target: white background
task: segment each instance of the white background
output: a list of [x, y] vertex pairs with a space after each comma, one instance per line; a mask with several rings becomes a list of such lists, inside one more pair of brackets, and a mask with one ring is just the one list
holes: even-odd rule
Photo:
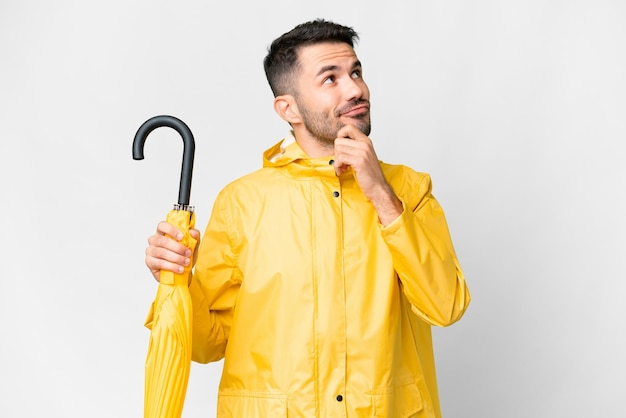
[[[432, 174], [435, 194], [445, 208], [455, 245], [474, 299], [464, 319], [450, 328], [434, 330], [442, 407], [445, 418], [626, 417], [626, 334], [624, 321], [626, 205], [623, 143], [626, 135], [626, 3], [620, 0], [558, 1], [410, 1], [353, 2], [237, 1], [58, 1], [1, 0], [0, 11], [0, 417], [140, 417], [143, 404], [143, 369], [149, 331], [142, 326], [156, 287], [143, 263], [146, 240], [177, 199], [182, 143], [174, 130], [159, 128], [147, 140], [144, 162], [131, 160], [131, 141], [140, 124], [153, 115], [172, 114], [186, 121], [198, 141], [191, 202], [196, 205], [200, 230], [206, 225], [214, 196], [228, 182], [260, 166], [262, 151], [279, 140], [288, 128], [272, 111], [272, 97], [263, 75], [262, 60], [271, 40], [301, 22], [321, 16], [353, 27], [362, 35], [358, 50], [372, 94], [373, 138], [380, 158]], [[184, 417], [214, 417], [220, 364], [193, 365]]]

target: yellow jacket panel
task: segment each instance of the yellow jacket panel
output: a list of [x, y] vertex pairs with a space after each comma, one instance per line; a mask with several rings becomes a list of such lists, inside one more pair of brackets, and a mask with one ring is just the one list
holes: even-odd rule
[[344, 417], [431, 418], [440, 417], [430, 325], [447, 326], [461, 318], [471, 298], [455, 254], [442, 208], [431, 193], [430, 176], [399, 165], [380, 163], [386, 178], [403, 204], [403, 214], [383, 228], [374, 209], [361, 192], [351, 171], [337, 177], [329, 159], [311, 159], [295, 142], [281, 149], [281, 142], [264, 153], [264, 167], [227, 185], [218, 196], [199, 250], [198, 259], [190, 289], [194, 308], [193, 361], [205, 363], [225, 358], [218, 397], [218, 417], [308, 417]]

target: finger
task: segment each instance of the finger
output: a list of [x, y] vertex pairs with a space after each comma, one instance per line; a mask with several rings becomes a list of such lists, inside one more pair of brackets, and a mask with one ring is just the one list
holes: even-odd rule
[[349, 138], [355, 140], [363, 140], [369, 138], [357, 127], [355, 125], [347, 124], [338, 130], [337, 135], [338, 138]]
[[361, 141], [356, 141], [352, 139], [340, 138], [335, 139], [334, 152], [335, 157], [340, 158], [342, 157], [347, 159], [350, 158], [365, 158], [371, 153], [368, 143]]
[[162, 235], [158, 233], [151, 236], [148, 240], [149, 248], [160, 248], [164, 249], [183, 255], [190, 255], [191, 251], [190, 249], [180, 242], [173, 239], [168, 235]]
[[333, 167], [337, 176], [339, 176], [347, 171], [352, 165], [351, 152], [349, 144], [342, 144], [344, 143], [355, 142], [351, 139], [341, 138], [337, 138], [335, 141], [334, 158]]
[[146, 264], [152, 272], [156, 279], [158, 280], [158, 274], [161, 271], [168, 271], [179, 274], [184, 272], [185, 265], [182, 265], [161, 259], [157, 258], [150, 257], [146, 257]]
[[167, 222], [163, 221], [158, 224], [157, 229], [157, 233], [161, 234], [162, 235], [168, 235], [173, 238], [179, 241], [183, 239], [183, 233], [179, 229], [172, 225]]
[[338, 139], [335, 140], [335, 147], [334, 152], [335, 160], [344, 165], [357, 166], [370, 159], [372, 153], [367, 143], [365, 142], [360, 142], [350, 139]]
[[333, 165], [336, 175], [339, 176], [346, 172], [350, 167], [349, 165], [335, 159]]
[[200, 231], [194, 228], [195, 229], [190, 229], [190, 235], [197, 241], [201, 240], [200, 239]]
[[182, 272], [183, 269], [191, 263], [191, 251], [184, 254], [181, 254], [163, 247], [157, 247], [151, 246], [146, 249], [146, 264], [151, 270], [155, 271], [163, 269], [175, 272]]
[[354, 130], [357, 128], [352, 125], [348, 124], [339, 129], [337, 133], [337, 137], [340, 138], [349, 138], [354, 139], [353, 134], [354, 136]]

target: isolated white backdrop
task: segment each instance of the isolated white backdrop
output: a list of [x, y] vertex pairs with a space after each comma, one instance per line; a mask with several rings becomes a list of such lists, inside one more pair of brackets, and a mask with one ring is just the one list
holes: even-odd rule
[[[625, 417], [626, 379], [624, 305], [625, 168], [622, 147], [626, 132], [626, 6], [622, 0], [556, 1], [411, 1], [358, 2], [234, 1], [59, 1], [3, 0], [0, 4], [0, 346], [0, 417], [137, 417], [142, 415], [144, 362], [149, 332], [142, 325], [156, 288], [142, 262], [147, 237], [177, 199], [182, 143], [175, 132], [164, 127], [150, 135], [142, 163], [131, 160], [131, 142], [141, 122], [157, 114], [174, 114], [188, 123], [198, 141], [191, 202], [196, 205], [200, 229], [205, 227], [216, 192], [228, 182], [260, 166], [261, 152], [285, 134], [287, 126], [274, 114], [261, 63], [270, 41], [302, 21], [322, 17], [355, 27], [363, 39], [357, 49], [372, 93], [373, 137], [380, 158], [432, 173], [435, 193], [445, 208], [455, 244], [474, 298], [464, 319], [450, 328], [434, 330], [443, 413], [446, 418]], [[193, 366], [184, 417], [213, 417], [221, 363]]]

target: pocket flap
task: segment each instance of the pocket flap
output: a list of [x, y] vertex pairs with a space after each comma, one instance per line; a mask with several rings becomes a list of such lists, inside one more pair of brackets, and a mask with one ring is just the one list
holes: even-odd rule
[[417, 385], [413, 382], [393, 388], [393, 391], [389, 391], [385, 393], [380, 392], [372, 395], [375, 407], [375, 417], [388, 417], [407, 418], [423, 410], [423, 402], [421, 394]]
[[287, 399], [286, 395], [280, 394], [249, 392], [238, 391], [234, 393], [218, 393], [217, 416], [219, 418], [250, 417], [287, 417]]

